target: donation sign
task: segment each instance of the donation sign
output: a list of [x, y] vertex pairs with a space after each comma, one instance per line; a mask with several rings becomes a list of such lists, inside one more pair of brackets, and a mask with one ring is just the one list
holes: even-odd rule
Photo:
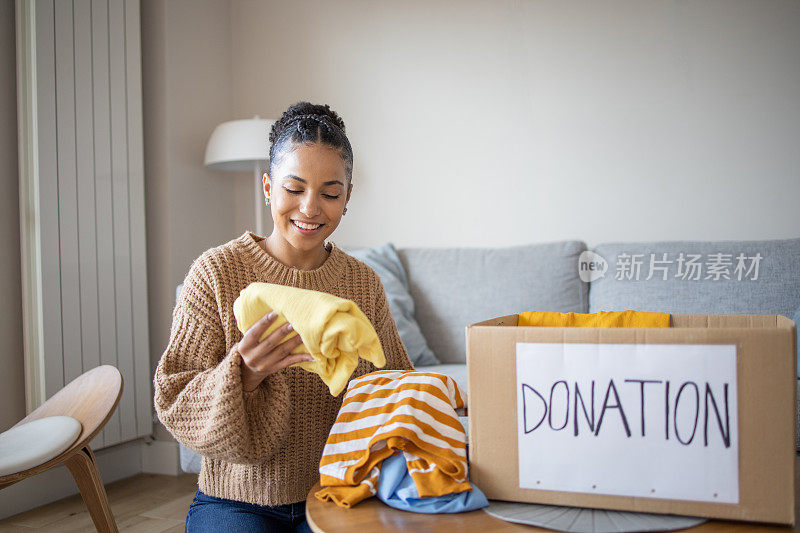
[[516, 344], [519, 481], [521, 488], [626, 496], [731, 503], [739, 502], [736, 355], [736, 345], [536, 343], [520, 343]]

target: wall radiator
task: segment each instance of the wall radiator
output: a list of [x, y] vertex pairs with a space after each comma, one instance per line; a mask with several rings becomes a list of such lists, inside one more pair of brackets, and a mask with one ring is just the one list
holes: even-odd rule
[[81, 373], [104, 363], [118, 367], [124, 379], [123, 394], [116, 412], [91, 446], [101, 448], [153, 433], [151, 372], [148, 345], [141, 77], [140, 0], [16, 0], [21, 239], [26, 387], [26, 404], [29, 412]]

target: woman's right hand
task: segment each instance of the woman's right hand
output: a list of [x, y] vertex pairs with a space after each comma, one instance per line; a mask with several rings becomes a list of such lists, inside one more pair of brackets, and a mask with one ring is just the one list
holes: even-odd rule
[[243, 389], [248, 392], [253, 390], [268, 376], [298, 362], [313, 361], [313, 357], [307, 353], [290, 354], [292, 350], [303, 342], [299, 334], [281, 343], [281, 340], [293, 330], [288, 322], [275, 330], [262, 341], [258, 340], [264, 332], [277, 317], [277, 313], [273, 311], [260, 319], [249, 328], [239, 342], [237, 348], [242, 357], [241, 376]]

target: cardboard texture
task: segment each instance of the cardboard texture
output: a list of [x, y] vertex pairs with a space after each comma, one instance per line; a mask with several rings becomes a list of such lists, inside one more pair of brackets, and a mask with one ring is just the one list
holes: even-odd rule
[[[671, 328], [647, 328], [517, 327], [518, 314], [513, 314], [476, 323], [466, 328], [467, 346], [470, 478], [490, 499], [570, 506], [670, 514], [785, 524], [794, 524], [795, 487], [794, 483], [796, 386], [796, 339], [794, 322], [780, 315], [672, 315]], [[517, 425], [516, 342], [671, 344], [736, 344], [737, 362], [739, 474], [739, 504], [525, 489], [519, 488]]]

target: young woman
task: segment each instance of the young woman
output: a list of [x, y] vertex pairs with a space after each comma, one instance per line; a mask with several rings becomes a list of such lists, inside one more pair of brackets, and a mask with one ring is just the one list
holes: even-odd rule
[[[275, 318], [267, 315], [242, 335], [236, 327], [232, 306], [240, 291], [255, 280], [326, 292], [355, 302], [375, 327], [384, 350], [388, 369], [413, 369], [396, 329], [380, 279], [372, 269], [325, 240], [334, 232], [346, 211], [352, 188], [353, 153], [341, 118], [327, 106], [301, 102], [290, 107], [273, 127], [270, 136], [270, 168], [263, 178], [264, 198], [274, 220], [274, 229], [266, 239], [248, 231], [236, 239], [204, 252], [191, 265], [174, 312], [169, 343], [159, 362], [154, 379], [156, 414], [178, 441], [203, 456], [198, 489], [187, 516], [186, 531], [309, 531], [305, 518], [305, 497], [319, 478], [318, 465], [329, 430], [335, 420], [343, 395], [333, 398], [319, 376], [289, 365], [311, 358], [309, 354], [289, 354], [301, 341], [299, 336], [280, 342], [292, 329], [287, 323], [259, 343], [258, 339]], [[372, 364], [361, 359], [353, 378], [375, 370]]]

